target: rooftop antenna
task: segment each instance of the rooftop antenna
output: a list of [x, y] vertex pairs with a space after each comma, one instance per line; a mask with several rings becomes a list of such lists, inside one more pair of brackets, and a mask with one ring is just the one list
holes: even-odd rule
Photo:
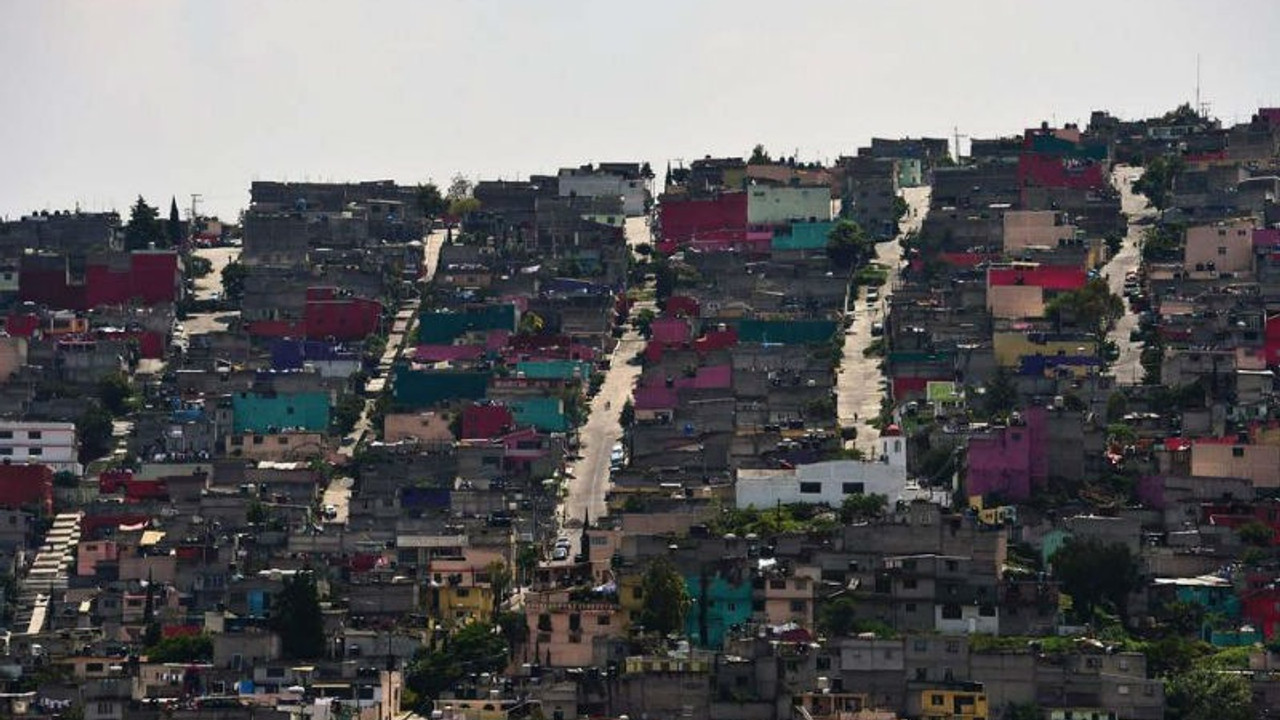
[[198, 217], [197, 212], [198, 205], [202, 199], [202, 194], [197, 193], [193, 193], [189, 196], [191, 197], [190, 214], [190, 221], [194, 223]]
[[1201, 57], [1197, 53], [1196, 63], [1195, 110], [1202, 117], [1208, 118], [1209, 102], [1202, 102], [1201, 97]]

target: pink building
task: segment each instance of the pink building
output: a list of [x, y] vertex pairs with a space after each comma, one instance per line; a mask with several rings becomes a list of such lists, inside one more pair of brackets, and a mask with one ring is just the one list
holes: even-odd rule
[[1030, 498], [1034, 488], [1046, 484], [1048, 477], [1047, 442], [1047, 411], [1043, 408], [1030, 408], [1023, 413], [1023, 424], [1002, 428], [986, 436], [970, 438], [968, 445], [966, 491], [969, 496], [998, 493], [1009, 501], [1024, 501]]
[[1252, 219], [1238, 219], [1214, 224], [1189, 227], [1186, 232], [1184, 267], [1188, 270], [1212, 270], [1235, 273], [1252, 272], [1255, 223]]

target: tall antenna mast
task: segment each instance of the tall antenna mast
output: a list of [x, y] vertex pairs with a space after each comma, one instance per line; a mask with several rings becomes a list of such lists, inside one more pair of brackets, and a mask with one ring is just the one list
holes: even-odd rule
[[1195, 97], [1195, 108], [1197, 113], [1202, 112], [1201, 97], [1201, 59], [1199, 54], [1196, 55], [1196, 74]]
[[954, 159], [956, 164], [960, 164], [961, 153], [960, 150], [960, 143], [962, 138], [966, 138], [969, 136], [960, 134], [958, 130], [958, 126], [953, 126], [954, 137], [955, 141], [955, 155]]

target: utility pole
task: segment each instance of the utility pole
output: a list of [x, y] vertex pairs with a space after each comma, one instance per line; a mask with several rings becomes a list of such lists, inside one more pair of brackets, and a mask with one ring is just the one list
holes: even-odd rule
[[968, 138], [968, 136], [960, 134], [958, 130], [958, 126], [953, 126], [955, 146], [955, 161], [957, 165], [959, 165], [961, 156], [960, 147], [961, 138]]
[[189, 196], [191, 197], [190, 214], [190, 222], [194, 225], [198, 217], [197, 212], [198, 205], [202, 198], [202, 194], [193, 193]]

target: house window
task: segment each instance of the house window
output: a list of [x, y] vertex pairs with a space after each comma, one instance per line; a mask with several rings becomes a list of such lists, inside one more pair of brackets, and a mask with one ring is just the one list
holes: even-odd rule
[[958, 562], [955, 560], [945, 560], [945, 566], [947, 571], [955, 572], [958, 568]]
[[944, 696], [940, 694], [931, 694], [930, 699], [931, 705], [936, 706], [940, 706], [945, 705]]
[[846, 482], [842, 484], [842, 492], [845, 494], [864, 494], [865, 490], [865, 484], [861, 482]]
[[917, 586], [917, 580], [914, 578], [905, 578], [903, 581], [903, 589], [915, 589]]
[[607, 615], [598, 615], [597, 618], [597, 625], [603, 626], [607, 626], [611, 624], [611, 616]]
[[28, 448], [28, 456], [43, 456], [43, 448], [38, 447]]
[[286, 414], [289, 415], [293, 415], [294, 413], [294, 409], [291, 405], [286, 408]]
[[13, 439], [14, 435], [13, 431], [9, 430], [0, 430], [0, 439]]
[[769, 588], [776, 590], [782, 590], [786, 589], [786, 581], [781, 579], [773, 579], [769, 581]]
[[278, 445], [285, 445], [289, 444], [289, 437], [282, 435], [277, 438]]
[[42, 431], [28, 431], [28, 438], [33, 440], [42, 439]]
[[469, 597], [470, 588], [456, 588], [456, 594], [458, 598], [465, 598]]
[[1236, 458], [1240, 458], [1244, 457], [1244, 448], [1238, 446], [1232, 448], [1232, 456]]
[[1227, 253], [1227, 248], [1224, 246], [1218, 246], [1217, 251], [1218, 256], [1225, 256]]
[[915, 613], [917, 610], [917, 603], [906, 603], [904, 607], [905, 612], [910, 613]]
[[916, 652], [926, 652], [928, 648], [928, 641], [923, 639], [917, 639], [913, 641], [913, 650]]
[[573, 632], [577, 632], [581, 630], [581, 615], [577, 613], [569, 614], [569, 629]]
[[994, 605], [986, 604], [979, 605], [979, 615], [982, 617], [994, 617], [996, 613]]
[[817, 494], [821, 493], [821, 482], [801, 482], [799, 485], [799, 491], [803, 494]]
[[948, 653], [958, 653], [960, 649], [959, 646], [959, 642], [954, 640], [946, 641], [945, 650]]
[[817, 656], [815, 663], [815, 669], [819, 671], [829, 670], [831, 667], [831, 657], [826, 655]]
[[9, 447], [0, 448], [0, 456], [9, 456], [13, 455], [13, 448]]
[[954, 620], [961, 619], [962, 615], [961, 609], [958, 604], [951, 603], [942, 605], [941, 614], [943, 619]]
[[264, 443], [264, 437], [260, 435], [255, 435], [253, 438], [253, 445], [260, 445]]
[[806, 608], [806, 602], [802, 600], [793, 600], [790, 604], [790, 608], [791, 612], [796, 613], [801, 613], [805, 612]]
[[87, 663], [84, 670], [88, 673], [98, 673], [103, 671], [104, 667], [103, 663]]

